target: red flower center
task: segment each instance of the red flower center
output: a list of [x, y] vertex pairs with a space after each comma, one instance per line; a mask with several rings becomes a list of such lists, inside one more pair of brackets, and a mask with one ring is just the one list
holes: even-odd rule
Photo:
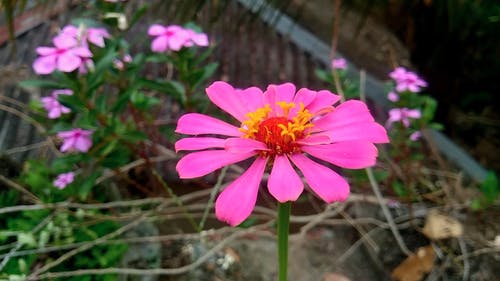
[[300, 146], [294, 141], [303, 137], [303, 133], [302, 131], [294, 133], [293, 135], [289, 134], [287, 129], [292, 122], [284, 117], [272, 117], [261, 122], [258, 127], [258, 130], [255, 134], [255, 139], [264, 143], [265, 143], [270, 150], [262, 152], [263, 156], [271, 156], [292, 153], [300, 152]]

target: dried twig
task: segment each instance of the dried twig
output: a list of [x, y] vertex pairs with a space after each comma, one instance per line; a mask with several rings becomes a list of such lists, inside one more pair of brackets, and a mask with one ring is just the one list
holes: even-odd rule
[[193, 263], [181, 267], [175, 268], [140, 269], [128, 268], [117, 268], [95, 269], [90, 269], [70, 271], [60, 272], [51, 272], [43, 274], [32, 274], [27, 280], [35, 280], [59, 278], [64, 277], [88, 275], [120, 274], [137, 275], [176, 275], [185, 273], [193, 270], [205, 262], [216, 253], [225, 247], [229, 243], [238, 238], [251, 233], [257, 233], [261, 228], [266, 228], [275, 221], [271, 221], [265, 224], [246, 229], [235, 232], [221, 241]]

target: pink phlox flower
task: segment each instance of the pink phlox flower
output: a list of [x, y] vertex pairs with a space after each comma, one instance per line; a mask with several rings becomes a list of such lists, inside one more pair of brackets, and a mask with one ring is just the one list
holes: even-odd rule
[[129, 54], [125, 54], [122, 59], [114, 59], [113, 62], [114, 67], [118, 69], [119, 70], [123, 70], [125, 66], [124, 62], [125, 63], [129, 63], [132, 62], [132, 58]]
[[104, 38], [110, 38], [109, 32], [104, 28], [97, 28], [89, 27], [79, 28], [73, 25], [67, 25], [61, 30], [61, 34], [64, 34], [73, 37], [79, 41], [83, 46], [87, 46], [87, 41], [99, 47], [104, 48], [105, 44]]
[[66, 173], [63, 173], [57, 176], [58, 177], [54, 180], [53, 185], [60, 189], [64, 189], [67, 185], [71, 184], [74, 180], [74, 176], [75, 176], [74, 172], [70, 172]]
[[406, 68], [402, 67], [398, 67], [393, 70], [393, 71], [389, 73], [389, 77], [396, 81], [398, 81], [404, 79], [406, 76], [407, 72]]
[[422, 136], [422, 133], [420, 131], [416, 131], [412, 133], [409, 137], [409, 138], [411, 141], [415, 141], [419, 140]]
[[387, 127], [389, 127], [395, 122], [402, 122], [405, 127], [409, 127], [410, 125], [410, 119], [417, 119], [421, 118], [421, 111], [418, 109], [398, 108], [394, 108], [396, 109], [391, 109], [389, 112], [389, 117], [387, 121]]
[[398, 67], [388, 75], [396, 82], [396, 90], [399, 92], [409, 91], [415, 93], [420, 92], [422, 88], [427, 86], [427, 83], [419, 77], [416, 73], [409, 71], [403, 67]]
[[114, 59], [113, 62], [114, 67], [119, 70], [123, 70], [124, 69], [124, 65], [123, 61], [122, 61], [119, 59]]
[[92, 131], [80, 129], [81, 128], [77, 128], [67, 131], [61, 131], [56, 135], [64, 141], [60, 149], [61, 152], [72, 151], [87, 152], [92, 145], [92, 138], [91, 140]]
[[316, 158], [344, 168], [357, 169], [368, 167], [375, 164], [378, 153], [374, 143], [385, 143], [389, 141], [385, 128], [376, 123], [365, 103], [357, 100], [351, 100], [336, 106], [332, 106], [340, 101], [340, 97], [326, 90], [315, 91], [304, 88], [297, 91], [293, 84], [270, 85], [265, 92], [255, 87], [239, 90], [224, 82], [218, 81], [210, 85], [205, 91], [213, 103], [236, 119], [239, 125], [235, 126], [204, 114], [192, 113], [185, 114], [178, 120], [176, 132], [193, 136], [178, 140], [175, 145], [176, 151], [196, 151], [183, 156], [176, 165], [180, 178], [186, 179], [204, 176], [220, 168], [251, 158], [253, 162], [243, 174], [223, 190], [216, 200], [215, 209], [217, 218], [234, 226], [239, 224], [250, 215], [255, 205], [260, 183], [266, 168], [270, 166], [270, 174], [267, 183], [268, 192], [279, 202], [296, 201], [304, 189], [303, 181], [296, 170], [300, 171], [312, 191], [320, 198], [328, 203], [345, 200], [349, 194], [349, 184], [342, 176], [328, 167], [315, 161]]
[[41, 98], [41, 103], [42, 101], [43, 106], [48, 113], [48, 118], [50, 119], [54, 119], [58, 118], [63, 114], [70, 113], [71, 111], [70, 109], [66, 107], [61, 104], [60, 103], [57, 98], [58, 95], [71, 95], [73, 94], [72, 90], [68, 89], [62, 89], [58, 90], [54, 90], [50, 96], [45, 97]]
[[189, 35], [183, 27], [176, 25], [164, 26], [156, 24], [150, 26], [148, 30], [148, 35], [155, 37], [151, 45], [152, 52], [164, 52], [168, 50], [179, 51], [189, 39]]
[[400, 98], [398, 94], [392, 91], [390, 91], [387, 96], [388, 100], [392, 101], [390, 102], [395, 102], [399, 101], [399, 97]]
[[129, 54], [125, 54], [123, 57], [123, 62], [127, 63], [131, 63], [132, 61], [133, 60], [131, 55]]
[[198, 33], [195, 31], [191, 29], [185, 29], [188, 35], [188, 39], [184, 45], [186, 47], [190, 47], [194, 45], [204, 47], [208, 46], [209, 44], [208, 36], [204, 33]]
[[56, 70], [56, 69], [62, 72], [71, 72], [77, 69], [84, 64], [84, 60], [92, 57], [92, 54], [88, 48], [80, 45], [76, 39], [71, 36], [61, 34], [53, 38], [53, 43], [55, 47], [37, 47], [36, 50], [39, 56], [34, 62], [33, 67], [36, 74], [49, 74]]
[[333, 69], [340, 69], [344, 70], [347, 69], [347, 61], [343, 58], [332, 59], [331, 65]]
[[163, 26], [158, 24], [154, 24], [148, 28], [148, 35], [155, 37], [151, 45], [152, 51], [157, 52], [164, 52], [170, 50], [175, 51], [179, 51], [182, 47], [203, 46], [209, 46], [208, 36], [204, 33], [199, 33], [191, 29], [182, 27], [177, 25]]

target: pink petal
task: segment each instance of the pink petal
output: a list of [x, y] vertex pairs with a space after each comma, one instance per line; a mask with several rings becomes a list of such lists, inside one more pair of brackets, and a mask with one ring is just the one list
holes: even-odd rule
[[57, 133], [57, 137], [64, 139], [73, 138], [74, 134], [73, 130], [69, 130], [71, 131], [61, 131]]
[[328, 144], [332, 143], [332, 142], [331, 138], [327, 135], [325, 135], [320, 133], [318, 134], [313, 134], [306, 137], [297, 141], [296, 142], [296, 143], [304, 145], [313, 145]]
[[69, 52], [66, 52], [58, 57], [57, 62], [57, 69], [63, 72], [71, 72], [79, 68], [82, 63], [82, 61], [80, 57], [74, 55]]
[[251, 87], [238, 91], [236, 91], [237, 94], [243, 102], [247, 109], [247, 112], [253, 112], [259, 108], [263, 107], [264, 105], [264, 98], [262, 90], [256, 87]]
[[186, 42], [187, 41], [183, 38], [175, 37], [171, 38], [170, 37], [168, 44], [168, 49], [175, 51], [179, 51], [184, 45]]
[[69, 36], [76, 37], [78, 36], [78, 28], [76, 26], [72, 25], [67, 25], [62, 29], [61, 33], [65, 33], [64, 34]]
[[191, 39], [196, 45], [201, 46], [208, 46], [209, 44], [208, 38], [206, 34], [204, 33], [195, 33], [195, 34], [191, 36]]
[[48, 113], [48, 118], [51, 119], [55, 119], [60, 117], [61, 115], [61, 110], [58, 108], [52, 108], [54, 109], [50, 109]]
[[178, 133], [191, 135], [208, 134], [214, 134], [230, 136], [238, 137], [244, 134], [236, 127], [218, 119], [202, 114], [194, 113], [190, 113], [184, 115], [179, 118], [177, 125], [176, 132]]
[[161, 35], [154, 39], [151, 45], [151, 48], [153, 52], [163, 52], [167, 50], [167, 48], [168, 40], [166, 36]]
[[43, 47], [37, 47], [36, 50], [37, 54], [41, 56], [47, 56], [52, 55], [57, 52], [57, 49], [52, 47], [45, 47], [41, 46]]
[[35, 73], [40, 74], [49, 74], [53, 72], [56, 68], [56, 56], [54, 55], [48, 55], [50, 56], [39, 57], [34, 61], [33, 66]]
[[225, 139], [214, 138], [210, 137], [196, 137], [192, 138], [185, 138], [180, 140], [175, 143], [175, 148], [176, 152], [183, 150], [201, 150], [209, 148], [223, 148], [225, 144]]
[[314, 114], [323, 109], [331, 106], [340, 100], [340, 96], [336, 95], [331, 92], [327, 90], [322, 90], [317, 92], [316, 97], [310, 104], [305, 107], [310, 111], [310, 112]]
[[342, 201], [346, 200], [349, 194], [350, 190], [349, 186], [346, 180], [334, 171], [313, 161], [302, 154], [292, 154], [291, 159], [296, 166], [300, 169], [311, 189], [322, 199], [327, 203], [331, 203], [337, 201]]
[[53, 38], [53, 42], [55, 46], [59, 49], [66, 49], [74, 47], [78, 45], [78, 42], [76, 38], [72, 36], [67, 35], [67, 34], [62, 33], [57, 36]]
[[91, 51], [86, 47], [76, 47], [72, 49], [71, 48], [71, 53], [77, 56], [83, 57], [85, 58], [89, 58], [93, 56]]
[[254, 153], [233, 153], [222, 150], [209, 150], [207, 151], [193, 152], [181, 158], [177, 164], [176, 169], [182, 179], [201, 177], [208, 174], [220, 168], [246, 159], [256, 154]]
[[258, 151], [267, 150], [268, 150], [267, 145], [259, 141], [253, 139], [241, 138], [230, 138], [228, 139], [227, 139], [225, 144], [225, 148], [228, 152], [237, 153], [249, 153], [253, 152], [254, 153]]
[[269, 85], [264, 93], [264, 103], [269, 104], [272, 110], [272, 115], [276, 115], [277, 112], [280, 116], [282, 114], [281, 109], [276, 103], [279, 102], [292, 102], [295, 94], [296, 86], [291, 83], [286, 83], [278, 85]]
[[350, 100], [341, 104], [332, 112], [315, 121], [314, 122], [315, 127], [312, 128], [312, 131], [333, 130], [331, 129], [350, 124], [365, 122], [375, 122], [366, 104], [360, 101], [356, 100]]
[[250, 215], [255, 206], [259, 187], [266, 165], [267, 160], [259, 157], [253, 163], [245, 172], [225, 189], [222, 192], [217, 199], [215, 205], [216, 216], [219, 220], [224, 221], [233, 226], [239, 225], [242, 222]]
[[83, 152], [87, 152], [92, 145], [92, 142], [90, 138], [83, 136], [76, 138], [74, 145], [74, 148], [78, 151]]
[[365, 141], [347, 141], [337, 143], [324, 145], [302, 146], [302, 151], [303, 151], [317, 158], [344, 168], [355, 169], [359, 169], [369, 167], [375, 165], [378, 154], [378, 150], [371, 142]]
[[421, 111], [418, 109], [409, 109], [411, 110], [407, 110], [406, 115], [411, 118], [417, 119], [421, 118]]
[[290, 113], [289, 116], [295, 116], [296, 114], [300, 109], [300, 104], [304, 104], [303, 105], [306, 109], [307, 107], [311, 102], [315, 100], [317, 93], [316, 91], [313, 91], [306, 88], [302, 88], [300, 89], [299, 89], [294, 98], [295, 107], [290, 109]]
[[234, 117], [241, 122], [245, 120], [245, 116], [248, 112], [245, 96], [241, 92], [237, 93], [233, 87], [227, 83], [222, 81], [216, 81], [209, 86], [206, 90], [206, 92], [209, 98], [214, 104]]
[[279, 202], [283, 203], [287, 201], [296, 201], [302, 192], [304, 187], [301, 179], [296, 172], [289, 161], [287, 156], [277, 155], [274, 161], [272, 170], [268, 180], [268, 187], [269, 191]]
[[65, 152], [74, 148], [75, 140], [74, 138], [68, 138], [70, 139], [65, 139], [60, 149], [61, 152]]
[[148, 35], [155, 36], [159, 36], [164, 34], [166, 29], [164, 26], [157, 24], [153, 24], [153, 25], [149, 27], [148, 31]]
[[388, 143], [389, 141], [385, 128], [379, 124], [374, 122], [368, 123], [361, 123], [351, 124], [339, 127], [333, 128], [331, 130], [322, 132], [322, 134], [328, 135], [332, 140], [333, 142], [354, 141], [360, 140], [369, 141], [375, 143]]

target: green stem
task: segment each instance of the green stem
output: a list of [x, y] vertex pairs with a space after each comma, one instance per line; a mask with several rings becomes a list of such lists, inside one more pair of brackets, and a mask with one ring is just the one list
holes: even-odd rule
[[279, 203], [278, 208], [278, 247], [279, 269], [279, 281], [287, 281], [287, 276], [288, 254], [288, 244], [289, 224], [290, 218], [291, 202], [286, 202], [284, 203]]

